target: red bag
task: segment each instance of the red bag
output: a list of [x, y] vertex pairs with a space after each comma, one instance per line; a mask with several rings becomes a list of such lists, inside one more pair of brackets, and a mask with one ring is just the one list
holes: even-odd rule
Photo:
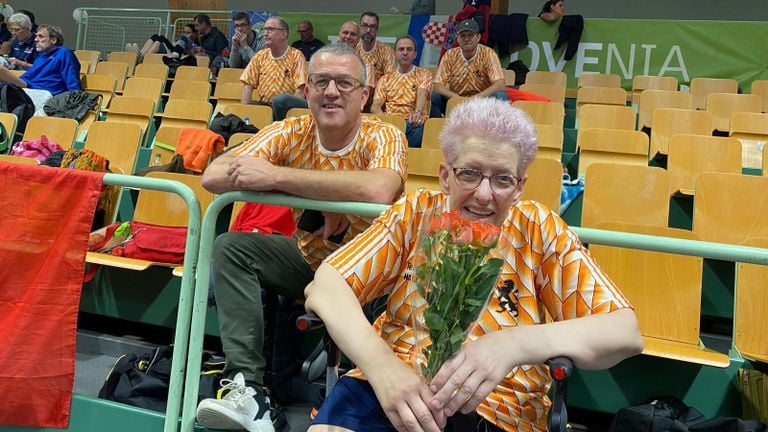
[[182, 264], [185, 250], [187, 231], [187, 227], [170, 227], [132, 221], [131, 226], [132, 237], [119, 246], [115, 247], [111, 252], [114, 255], [159, 262], [175, 264]]

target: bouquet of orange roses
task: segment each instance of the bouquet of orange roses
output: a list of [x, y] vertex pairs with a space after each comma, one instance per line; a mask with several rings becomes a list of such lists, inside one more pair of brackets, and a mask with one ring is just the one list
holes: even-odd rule
[[476, 321], [489, 298], [502, 266], [502, 259], [490, 258], [489, 253], [498, 243], [501, 228], [491, 224], [461, 218], [456, 210], [425, 217], [419, 246], [420, 250], [414, 270], [416, 285], [419, 293], [427, 305], [423, 312], [423, 322], [426, 326], [431, 343], [424, 347], [422, 353], [424, 357], [420, 366], [416, 366], [427, 380], [431, 380], [445, 362], [459, 350], [467, 335], [470, 325]]

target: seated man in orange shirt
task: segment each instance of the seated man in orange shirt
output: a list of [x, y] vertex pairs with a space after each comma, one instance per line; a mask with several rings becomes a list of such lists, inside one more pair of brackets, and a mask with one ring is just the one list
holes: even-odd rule
[[[406, 195], [376, 219], [370, 228], [324, 260], [306, 291], [306, 309], [319, 315], [336, 344], [359, 367], [340, 379], [324, 402], [308, 431], [441, 431], [456, 413], [472, 417], [463, 423], [476, 426], [453, 431], [546, 431], [547, 390], [551, 381], [545, 361], [556, 356], [567, 356], [581, 369], [605, 369], [643, 350], [635, 315], [626, 298], [600, 268], [576, 235], [556, 213], [533, 201], [520, 201], [526, 180], [526, 171], [535, 157], [537, 142], [535, 127], [528, 116], [508, 103], [485, 97], [460, 104], [449, 115], [439, 138], [445, 159], [438, 169], [442, 192], [421, 189]], [[500, 243], [489, 255], [502, 260], [501, 272], [491, 295], [457, 354], [446, 361], [429, 383], [412, 367], [424, 346], [430, 345], [421, 311], [427, 306], [415, 283], [419, 240], [425, 217], [435, 211], [456, 211], [465, 219], [496, 225], [501, 231]], [[387, 296], [387, 307], [372, 326], [366, 319], [360, 305], [382, 296]]]
[[465, 96], [492, 97], [504, 100], [508, 100], [505, 90], [504, 74], [497, 55], [493, 49], [479, 44], [480, 40], [479, 27], [476, 21], [471, 18], [460, 22], [457, 28], [457, 34], [458, 46], [447, 51], [441, 60], [435, 75], [431, 103], [430, 117], [440, 117], [444, 113], [448, 99], [458, 96]]

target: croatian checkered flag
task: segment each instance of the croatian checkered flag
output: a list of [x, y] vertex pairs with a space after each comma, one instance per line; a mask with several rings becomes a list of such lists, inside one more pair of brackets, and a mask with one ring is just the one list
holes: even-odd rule
[[[456, 36], [456, 28], [457, 22], [452, 21], [447, 24], [447, 34], [444, 42], [442, 46], [443, 50], [448, 50], [454, 47]], [[450, 18], [453, 19], [453, 17]]]
[[433, 21], [426, 24], [422, 30], [422, 35], [425, 42], [432, 45], [442, 46], [445, 44], [448, 37], [449, 27], [449, 23], [443, 22], [435, 22]]

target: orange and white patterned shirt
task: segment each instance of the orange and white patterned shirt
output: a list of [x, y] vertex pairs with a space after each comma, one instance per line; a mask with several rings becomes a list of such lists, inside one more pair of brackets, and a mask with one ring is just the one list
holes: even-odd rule
[[[405, 135], [397, 128], [374, 117], [363, 117], [358, 135], [344, 148], [335, 152], [325, 149], [320, 142], [315, 121], [311, 114], [296, 118], [289, 118], [283, 121], [275, 122], [264, 128], [233, 151], [237, 154], [248, 154], [265, 159], [278, 166], [312, 170], [369, 170], [379, 168], [386, 168], [395, 171], [402, 179], [404, 184], [407, 174], [407, 147]], [[298, 247], [313, 270], [332, 252], [340, 246], [333, 242], [314, 237], [311, 233], [297, 229], [294, 236], [297, 240]], [[371, 218], [364, 218], [353, 215], [347, 215], [350, 224], [342, 244], [348, 241], [368, 228], [371, 222]], [[303, 213], [303, 209], [292, 209], [293, 215], [296, 224]]]
[[[596, 263], [589, 252], [559, 216], [540, 204], [532, 201], [522, 201], [512, 207], [502, 227], [500, 246], [492, 255], [504, 259], [502, 270], [489, 302], [468, 336], [468, 340], [474, 340], [487, 333], [515, 326], [541, 324], [551, 320], [559, 321], [631, 307], [628, 301]], [[417, 322], [416, 313], [427, 307], [413, 282], [419, 228], [425, 215], [437, 209], [448, 210], [448, 197], [442, 193], [420, 189], [405, 196], [377, 218], [369, 229], [329, 257], [326, 262], [339, 271], [363, 304], [383, 295], [389, 295], [386, 309], [375, 321], [374, 328], [401, 360], [412, 364], [419, 353], [413, 348], [429, 345], [425, 324]], [[546, 432], [546, 416], [550, 403], [546, 395], [551, 381], [546, 365], [523, 365], [513, 369], [477, 409], [478, 414], [505, 430], [512, 432]], [[360, 370], [353, 370], [349, 375], [362, 378]]]
[[[373, 82], [374, 86], [378, 84], [380, 78], [387, 73], [394, 71], [396, 68], [395, 55], [393, 50], [388, 45], [381, 43], [378, 40], [374, 42], [374, 47], [369, 51], [364, 50], [362, 41], [358, 42], [356, 50], [363, 60], [366, 65], [370, 65], [374, 73]], [[370, 78], [368, 81], [371, 82]]]
[[277, 94], [283, 93], [294, 94], [303, 85], [307, 84], [307, 64], [302, 52], [289, 46], [285, 53], [277, 58], [273, 57], [270, 49], [264, 49], [257, 52], [246, 67], [240, 77], [240, 81], [253, 87], [255, 91], [254, 100], [259, 102], [270, 103]]
[[405, 73], [400, 73], [397, 69], [384, 75], [377, 85], [374, 97], [374, 101], [380, 101], [384, 103], [384, 111], [389, 114], [395, 114], [407, 118], [415, 111], [418, 89], [424, 89], [427, 93], [425, 106], [421, 113], [427, 118], [430, 110], [430, 93], [432, 89], [432, 75], [429, 70], [413, 66], [409, 72]]
[[465, 59], [460, 47], [456, 47], [447, 51], [441, 60], [435, 75], [434, 82], [444, 85], [451, 91], [462, 96], [471, 96], [481, 92], [490, 87], [492, 83], [504, 77], [498, 56], [493, 49], [483, 45], [478, 45], [476, 53], [469, 59]]

